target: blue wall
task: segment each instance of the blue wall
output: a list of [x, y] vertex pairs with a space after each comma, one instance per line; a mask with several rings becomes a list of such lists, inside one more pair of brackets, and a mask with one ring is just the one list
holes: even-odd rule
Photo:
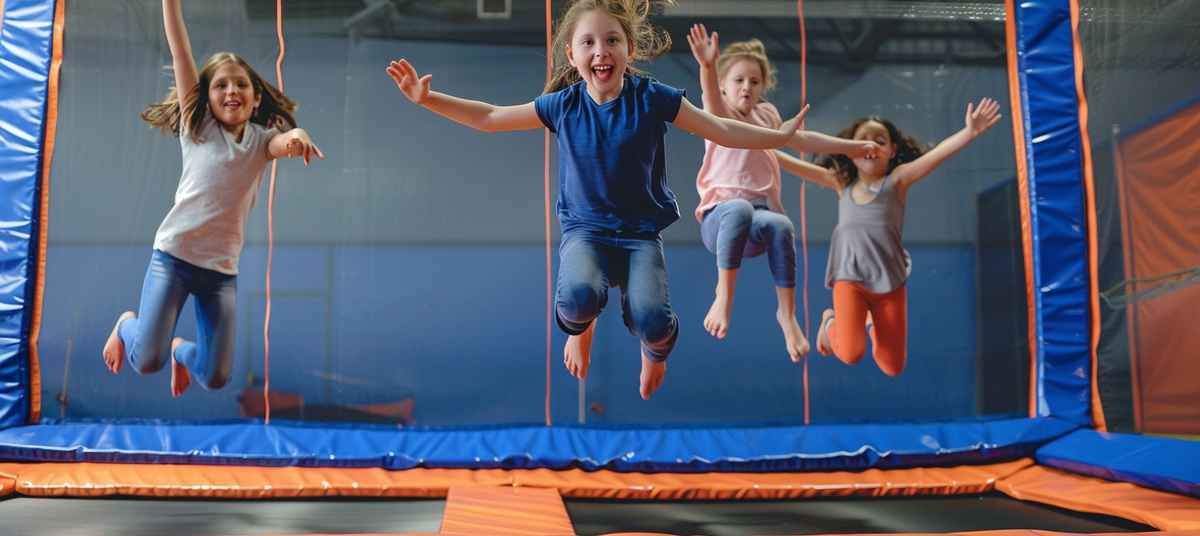
[[[271, 339], [272, 388], [301, 393], [309, 405], [340, 405], [388, 402], [412, 395], [416, 401], [416, 419], [423, 424], [463, 424], [540, 421], [543, 414], [545, 365], [544, 250], [536, 246], [283, 246], [275, 250]], [[774, 314], [774, 288], [763, 258], [744, 264], [729, 335], [723, 340], [712, 339], [701, 327], [716, 279], [713, 256], [701, 247], [673, 246], [666, 249], [673, 304], [684, 328], [663, 386], [648, 403], [637, 397], [638, 346], [622, 325], [616, 301], [600, 318], [586, 398], [602, 406], [603, 415], [589, 410], [588, 422], [803, 420], [802, 367], [789, 361]], [[167, 372], [141, 377], [127, 369], [113, 377], [98, 354], [119, 311], [136, 308], [148, 247], [59, 246], [50, 249], [46, 299], [53, 304], [42, 320], [53, 334], [41, 343], [45, 417], [59, 417], [62, 411], [53, 394], [62, 390], [65, 371], [70, 404], [66, 416], [217, 418], [238, 416], [237, 391], [246, 387], [251, 372], [261, 379], [263, 364], [262, 322], [265, 248], [252, 247], [245, 250], [239, 284], [238, 352], [232, 384], [213, 393], [194, 388], [179, 399], [170, 398]], [[813, 352], [810, 359], [813, 419], [918, 418], [973, 415], [976, 353], [974, 251], [968, 247], [911, 247], [915, 270], [909, 284], [910, 356], [908, 369], [898, 378], [888, 378], [868, 359], [854, 368]], [[560, 363], [564, 336], [553, 328], [553, 419], [576, 421], [578, 386]], [[830, 305], [830, 297], [820, 281], [828, 250], [814, 246], [809, 254], [816, 273], [808, 280], [813, 316]], [[195, 336], [190, 303], [180, 323], [179, 335]], [[68, 340], [71, 345], [71, 364], [65, 367]]]

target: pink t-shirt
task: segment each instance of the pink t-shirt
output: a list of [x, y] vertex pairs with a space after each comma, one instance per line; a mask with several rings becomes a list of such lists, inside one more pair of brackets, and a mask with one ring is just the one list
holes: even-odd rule
[[[706, 150], [702, 166], [697, 177], [697, 187], [701, 200], [695, 214], [702, 223], [705, 212], [720, 203], [734, 199], [765, 199], [767, 208], [773, 212], [784, 213], [781, 201], [780, 170], [777, 158], [772, 150], [731, 149], [706, 140]], [[778, 129], [783, 122], [775, 106], [765, 101], [761, 101], [746, 115], [736, 110], [728, 109], [729, 118], [767, 128]]]

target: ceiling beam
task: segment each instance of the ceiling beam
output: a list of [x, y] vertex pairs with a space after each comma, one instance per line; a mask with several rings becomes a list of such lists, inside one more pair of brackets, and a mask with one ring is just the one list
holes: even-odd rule
[[[803, 4], [805, 18], [842, 19], [976, 21], [1005, 21], [1005, 7], [1003, 2], [926, 2], [871, 0], [807, 0]], [[664, 6], [663, 16], [672, 17], [797, 18], [797, 3], [792, 0], [763, 0], [750, 3], [740, 0], [689, 0], [673, 6]]]

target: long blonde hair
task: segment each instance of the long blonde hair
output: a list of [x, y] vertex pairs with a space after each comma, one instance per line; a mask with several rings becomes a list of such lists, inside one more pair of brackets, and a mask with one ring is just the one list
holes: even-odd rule
[[140, 116], [154, 128], [160, 128], [165, 136], [168, 132], [179, 136], [181, 120], [186, 123], [189, 136], [196, 144], [206, 141], [202, 135], [203, 122], [209, 114], [208, 92], [214, 73], [222, 66], [230, 62], [238, 63], [249, 75], [256, 96], [261, 96], [260, 102], [249, 122], [269, 128], [278, 127], [284, 130], [297, 127], [293, 115], [298, 105], [263, 78], [243, 59], [229, 52], [221, 52], [210, 57], [198, 73], [198, 84], [188, 90], [186, 97], [181, 104], [178, 88], [172, 86], [162, 101], [148, 106]]
[[[648, 19], [654, 0], [574, 0], [559, 20], [552, 40], [553, 60], [553, 75], [542, 92], [546, 94], [559, 91], [579, 82], [581, 78], [576, 69], [571, 66], [566, 55], [566, 49], [582, 16], [590, 11], [602, 11], [613, 17], [620, 25], [633, 49], [630, 61], [650, 61], [660, 57], [670, 50], [671, 38], [666, 31], [650, 23]], [[645, 76], [645, 72], [630, 66], [625, 69], [630, 75]], [[664, 4], [674, 4], [674, 0], [656, 0]]]
[[731, 43], [719, 55], [716, 65], [718, 80], [722, 80], [728, 71], [737, 61], [746, 60], [756, 62], [760, 67], [763, 78], [763, 93], [773, 90], [777, 81], [776, 72], [772, 67], [766, 53], [764, 44], [759, 39], [749, 39], [751, 40]]

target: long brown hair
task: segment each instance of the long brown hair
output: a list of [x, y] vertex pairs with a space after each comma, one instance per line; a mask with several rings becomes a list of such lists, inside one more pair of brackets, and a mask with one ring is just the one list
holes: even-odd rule
[[[650, 23], [648, 19], [653, 2], [657, 1], [666, 4], [674, 4], [674, 0], [574, 0], [558, 21], [552, 43], [553, 57], [553, 75], [543, 90], [544, 94], [557, 92], [582, 80], [577, 70], [571, 66], [566, 55], [566, 49], [582, 16], [590, 11], [602, 11], [613, 17], [621, 26], [629, 43], [634, 47], [630, 61], [651, 61], [664, 55], [671, 48], [671, 38], [666, 31]], [[647, 73], [629, 65], [626, 70], [629, 74], [646, 77]]]
[[721, 52], [715, 65], [717, 72], [718, 80], [723, 79], [728, 70], [738, 61], [745, 60], [756, 62], [759, 66], [763, 77], [763, 93], [770, 91], [775, 87], [777, 81], [776, 72], [772, 67], [766, 53], [764, 44], [759, 39], [752, 39], [731, 43]]
[[212, 78], [217, 69], [230, 62], [236, 63], [244, 69], [250, 78], [255, 94], [261, 97], [260, 103], [249, 121], [267, 128], [276, 127], [286, 130], [297, 127], [293, 115], [298, 105], [274, 86], [261, 77], [245, 60], [230, 52], [221, 52], [210, 57], [198, 73], [199, 83], [194, 87], [189, 89], [184, 100], [180, 101], [178, 88], [172, 86], [162, 101], [148, 106], [140, 115], [152, 128], [159, 128], [164, 133], [180, 134], [181, 120], [186, 123], [189, 136], [196, 144], [206, 141], [202, 135], [203, 122], [209, 114], [208, 94]]
[[[870, 115], [858, 119], [849, 126], [837, 134], [837, 138], [854, 139], [855, 133], [862, 124], [873, 121], [885, 127], [888, 133], [892, 143], [896, 145], [895, 155], [888, 161], [888, 173], [892, 172], [899, 165], [913, 161], [925, 153], [925, 148], [917, 138], [900, 130], [896, 125], [889, 120], [876, 115]], [[845, 155], [839, 154], [822, 155], [817, 164], [833, 171], [843, 188], [848, 188], [858, 177], [858, 171], [852, 160]]]

